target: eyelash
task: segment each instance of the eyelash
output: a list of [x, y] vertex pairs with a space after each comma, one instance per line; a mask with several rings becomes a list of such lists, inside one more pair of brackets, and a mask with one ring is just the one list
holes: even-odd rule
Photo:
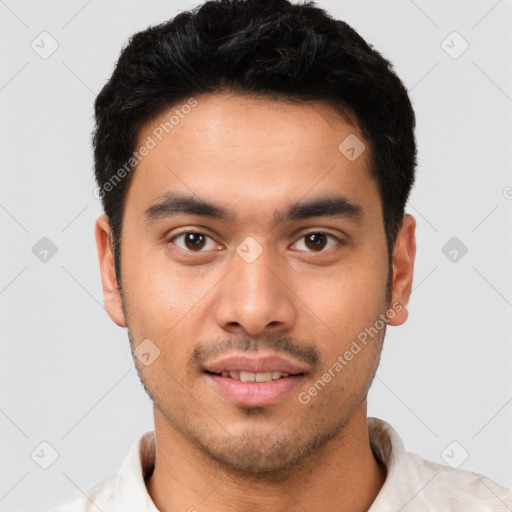
[[[297, 240], [301, 240], [312, 234], [320, 234], [324, 235], [329, 238], [336, 240], [338, 246], [344, 244], [339, 238], [332, 234], [327, 232], [321, 231], [311, 231], [304, 234]], [[186, 231], [173, 235], [168, 241], [168, 243], [173, 243], [175, 246], [174, 240], [181, 236], [191, 234], [202, 235], [212, 240], [214, 239], [206, 234], [201, 232], [195, 231]], [[197, 253], [198, 254], [207, 252], [203, 250], [193, 251], [187, 248], [177, 247], [181, 250], [191, 254]], [[315, 254], [316, 253], [322, 253], [326, 252], [331, 249], [323, 249], [319, 251], [315, 251], [309, 250], [304, 252]]]

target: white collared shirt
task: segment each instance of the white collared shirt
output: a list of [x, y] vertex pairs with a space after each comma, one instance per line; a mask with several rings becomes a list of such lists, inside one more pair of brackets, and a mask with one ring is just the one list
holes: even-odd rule
[[[406, 452], [402, 441], [394, 429], [385, 421], [375, 418], [368, 418], [367, 423], [371, 446], [374, 454], [387, 468], [387, 476], [384, 484], [368, 512], [473, 512], [500, 511], [512, 512], [512, 493], [486, 477], [470, 471], [456, 469], [426, 460], [413, 453]], [[159, 512], [146, 489], [145, 480], [153, 471], [155, 456], [155, 436], [152, 430], [141, 435], [133, 444], [118, 473], [108, 478], [71, 502], [60, 505], [50, 512], [95, 512], [99, 509], [103, 512]]]

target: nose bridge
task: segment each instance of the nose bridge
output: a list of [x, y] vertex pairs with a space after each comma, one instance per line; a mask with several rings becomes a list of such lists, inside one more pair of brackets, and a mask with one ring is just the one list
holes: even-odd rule
[[283, 328], [291, 325], [295, 317], [295, 311], [289, 289], [282, 283], [284, 262], [280, 262], [277, 254], [270, 249], [264, 249], [252, 239], [244, 241], [237, 249], [237, 254], [233, 254], [232, 271], [228, 273], [221, 287], [216, 310], [217, 321], [226, 331], [238, 325], [250, 334], [255, 334], [269, 328], [279, 326]]
[[273, 288], [275, 278], [275, 274], [271, 270], [275, 265], [276, 258], [271, 255], [269, 250], [265, 250], [253, 261], [247, 260], [242, 257], [235, 258], [234, 264], [238, 287], [238, 293], [245, 298], [245, 303], [264, 298], [268, 300], [274, 294], [270, 293], [270, 288]]

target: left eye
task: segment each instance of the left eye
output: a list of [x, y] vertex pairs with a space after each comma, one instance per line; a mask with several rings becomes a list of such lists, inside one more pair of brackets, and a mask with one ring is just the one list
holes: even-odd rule
[[329, 247], [327, 249], [331, 248], [341, 242], [334, 236], [326, 233], [320, 232], [311, 232], [301, 237], [295, 245], [302, 243], [302, 245], [306, 247], [306, 251], [311, 252], [322, 252], [329, 244], [329, 239], [336, 241]]

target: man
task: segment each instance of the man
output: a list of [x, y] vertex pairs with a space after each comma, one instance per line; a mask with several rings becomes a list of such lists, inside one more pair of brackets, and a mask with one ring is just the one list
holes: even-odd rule
[[481, 475], [443, 466], [406, 452], [398, 434], [385, 421], [367, 417], [367, 394], [377, 369], [387, 326], [406, 322], [415, 258], [415, 219], [403, 211], [414, 180], [416, 162], [415, 119], [408, 95], [389, 63], [349, 27], [311, 4], [297, 6], [285, 0], [216, 0], [133, 36], [120, 57], [113, 75], [97, 97], [94, 141], [95, 172], [105, 212], [96, 222], [96, 236], [106, 311], [117, 325], [128, 328], [132, 353], [141, 380], [154, 405], [155, 430], [136, 440], [118, 473], [56, 511], [319, 511], [435, 511], [511, 510], [512, 500], [507, 490]]

